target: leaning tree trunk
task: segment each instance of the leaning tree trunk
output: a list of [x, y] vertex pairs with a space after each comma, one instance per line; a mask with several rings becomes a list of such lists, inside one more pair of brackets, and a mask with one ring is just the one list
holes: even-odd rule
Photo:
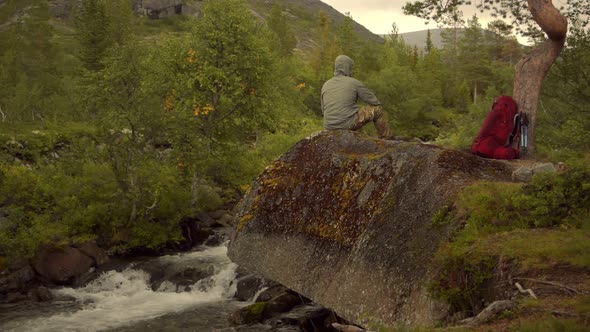
[[554, 61], [559, 55], [565, 43], [567, 31], [567, 20], [553, 5], [551, 0], [527, 0], [529, 9], [535, 21], [547, 35], [548, 39], [520, 60], [516, 67], [513, 96], [518, 105], [520, 111], [524, 112], [528, 115], [529, 121], [529, 139], [528, 156], [533, 157], [536, 151], [535, 134], [537, 107], [543, 81]]

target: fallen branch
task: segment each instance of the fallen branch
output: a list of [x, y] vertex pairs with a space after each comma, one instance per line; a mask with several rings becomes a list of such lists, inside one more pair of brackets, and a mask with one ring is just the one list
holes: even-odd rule
[[518, 288], [519, 292], [524, 294], [528, 294], [535, 299], [538, 299], [534, 292], [533, 293], [532, 289], [526, 289], [526, 290], [517, 282], [516, 281], [515, 286]]
[[491, 321], [499, 315], [507, 310], [511, 310], [517, 306], [515, 302], [508, 300], [502, 300], [500, 301], [496, 301], [489, 305], [476, 316], [465, 319], [460, 322], [462, 327], [477, 326]]
[[588, 294], [588, 292], [582, 291], [576, 289], [559, 283], [548, 281], [529, 278], [517, 277], [515, 277], [511, 279], [529, 281], [544, 284], [553, 286], [564, 289], [571, 292], [571, 293], [578, 294]]

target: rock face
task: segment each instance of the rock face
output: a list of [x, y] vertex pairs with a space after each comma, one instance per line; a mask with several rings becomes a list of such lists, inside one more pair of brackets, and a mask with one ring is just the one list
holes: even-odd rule
[[157, 19], [175, 15], [190, 15], [196, 13], [200, 7], [200, 2], [203, 0], [198, 0], [187, 4], [187, 1], [179, 0], [136, 0], [134, 6], [134, 10], [139, 13], [147, 16], [153, 19]]
[[386, 141], [368, 138], [358, 133], [347, 131], [330, 131], [301, 141], [263, 172], [236, 208], [236, 228], [229, 247], [229, 256], [237, 264], [293, 289], [317, 303], [330, 308], [345, 319], [361, 324], [432, 324], [446, 314], [445, 308], [428, 297], [426, 288], [432, 274], [431, 261], [439, 246], [450, 238], [457, 225], [432, 222], [437, 212], [447, 210], [463, 187], [477, 180], [510, 180], [512, 169], [509, 163], [484, 159], [465, 153], [413, 142]]
[[41, 250], [36, 255], [31, 261], [31, 265], [37, 273], [51, 282], [59, 284], [65, 284], [71, 282], [74, 278], [87, 272], [91, 267], [99, 265], [98, 263], [106, 263], [109, 259], [103, 251], [99, 248], [92, 244], [82, 245], [81, 249], [67, 246], [62, 248], [56, 248], [52, 247]]

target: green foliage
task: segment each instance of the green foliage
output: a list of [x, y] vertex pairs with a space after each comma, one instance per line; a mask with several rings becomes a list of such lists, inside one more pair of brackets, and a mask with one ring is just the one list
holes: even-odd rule
[[536, 176], [531, 184], [524, 187], [524, 195], [515, 200], [515, 205], [520, 208], [528, 212], [524, 220], [530, 225], [538, 227], [544, 227], [557, 225], [561, 225], [565, 227], [590, 228], [590, 169], [586, 167], [582, 168], [574, 168], [566, 172], [557, 175], [546, 173], [541, 173]]
[[[23, 8], [24, 13], [13, 18], [15, 22], [0, 30], [0, 112], [0, 121], [33, 121], [46, 119], [56, 97], [62, 93], [59, 84], [60, 66], [56, 66], [59, 61], [59, 50], [53, 42], [52, 38], [54, 29], [48, 22], [49, 15], [47, 2], [38, 0], [32, 3], [30, 7]], [[11, 7], [11, 3], [5, 6]]]
[[130, 0], [83, 0], [78, 4], [74, 14], [74, 24], [76, 28], [76, 32], [75, 36], [81, 47], [78, 55], [85, 69], [91, 71], [95, 71], [104, 68], [103, 58], [106, 56], [108, 49], [114, 45], [122, 45], [129, 39], [132, 29], [133, 14]]
[[588, 238], [590, 204], [589, 197], [590, 170], [585, 166], [557, 174], [541, 173], [535, 176], [532, 183], [524, 185], [512, 183], [480, 182], [464, 189], [449, 216], [449, 208], [442, 209], [435, 217], [433, 223], [447, 222], [447, 218], [452, 218], [454, 223], [464, 223], [464, 227], [449, 244], [444, 247], [437, 253], [436, 262], [440, 269], [438, 276], [429, 289], [435, 297], [447, 301], [455, 311], [478, 310], [484, 282], [489, 279], [499, 257], [516, 262], [522, 269], [535, 268], [549, 268], [555, 264], [564, 263], [585, 268], [590, 267], [590, 242]]
[[270, 76], [273, 65], [271, 54], [265, 41], [266, 36], [257, 28], [253, 19], [241, 1], [233, 0], [207, 2], [203, 9], [203, 18], [191, 21], [192, 27], [190, 36], [172, 41], [165, 49], [174, 49], [172, 57], [168, 56], [166, 73], [170, 80], [168, 95], [171, 114], [176, 121], [180, 121], [182, 126], [191, 126], [197, 140], [192, 140], [191, 145], [201, 151], [199, 158], [193, 158], [193, 162], [199, 159], [207, 159], [210, 151], [218, 150], [224, 143], [247, 139], [254, 131], [269, 127], [272, 115], [269, 111], [273, 104]]
[[590, 211], [590, 170], [586, 168], [574, 168], [566, 172], [556, 174], [552, 173], [541, 173], [536, 175], [531, 183], [526, 185], [489, 182], [478, 183], [465, 189], [457, 202], [457, 214], [459, 218], [465, 218], [467, 225], [463, 233], [476, 238], [483, 235], [520, 228], [549, 227], [555, 226], [581, 228], [589, 228], [588, 218]]
[[354, 22], [350, 13], [346, 13], [346, 15], [342, 23], [338, 28], [338, 38], [337, 40], [340, 52], [341, 53], [347, 55], [352, 58], [356, 60], [358, 52], [359, 41], [358, 37], [354, 29]]
[[[466, 105], [467, 107], [466, 112], [458, 112], [451, 114], [445, 124], [445, 130], [436, 138], [436, 142], [441, 145], [466, 150], [468, 150], [477, 136], [480, 129], [488, 113], [490, 112], [494, 99], [485, 97], [483, 101], [475, 105]], [[491, 90], [490, 96], [495, 96], [495, 90]]]
[[451, 211], [452, 207], [447, 205], [448, 206], [443, 206], [434, 216], [432, 220], [432, 225], [435, 226], [440, 226], [449, 224], [452, 220], [452, 216]]
[[318, 88], [320, 91], [322, 84], [333, 76], [334, 66], [334, 60], [340, 53], [338, 46], [336, 37], [333, 31], [333, 23], [330, 17], [325, 12], [320, 12], [318, 20], [318, 46], [312, 51], [310, 62]]
[[254, 178], [267, 166], [296, 143], [311, 133], [322, 130], [321, 120], [312, 118], [301, 119], [299, 123], [293, 122], [287, 122], [292, 125], [291, 130], [287, 131], [279, 130], [273, 133], [267, 133], [259, 137], [254, 145], [246, 149], [241, 145], [236, 145], [232, 147], [228, 147], [220, 157], [220, 162], [215, 164], [209, 169], [208, 173], [216, 182], [234, 187], [241, 187], [249, 185]]
[[[164, 38], [138, 38], [129, 1], [81, 1], [75, 15], [73, 32], [63, 21], [53, 25], [59, 33], [58, 39], [48, 24], [47, 7], [40, 6], [19, 25], [11, 26], [0, 42], [0, 83], [4, 89], [0, 93], [0, 109], [9, 123], [0, 123], [0, 156], [2, 175], [0, 194], [0, 255], [10, 260], [29, 257], [43, 244], [77, 243], [92, 239], [115, 252], [137, 247], [154, 248], [179, 238], [179, 219], [196, 212], [218, 208], [223, 202], [216, 184], [236, 187], [248, 184], [265, 166], [299, 139], [320, 128], [318, 118], [307, 118], [305, 103], [314, 93], [310, 70], [302, 61], [270, 50], [273, 45], [273, 33], [258, 25], [241, 0], [210, 1], [204, 5], [202, 19], [172, 19], [162, 22], [171, 33]], [[270, 22], [277, 32], [290, 33], [283, 22]], [[153, 32], [158, 24], [146, 23], [142, 33]], [[31, 118], [50, 120], [42, 124], [24, 123]], [[36, 58], [37, 51], [56, 56], [41, 60]], [[71, 119], [85, 121], [72, 124]], [[51, 114], [45, 109], [57, 109]], [[67, 54], [67, 60], [58, 58]]]
[[279, 55], [284, 56], [288, 56], [292, 54], [293, 50], [297, 44], [297, 40], [294, 34], [287, 23], [285, 15], [283, 13], [281, 6], [277, 4], [275, 4], [272, 9], [270, 15], [267, 20], [267, 24], [271, 31], [273, 31], [276, 35], [278, 47], [278, 51]]
[[200, 184], [202, 185], [197, 185], [195, 189], [194, 188], [195, 193], [194, 197], [196, 206], [202, 211], [211, 211], [216, 209], [220, 207], [223, 203], [221, 198], [217, 191], [212, 187], [205, 184]]
[[101, 61], [110, 43], [108, 38], [109, 26], [109, 21], [106, 12], [106, 6], [104, 1], [98, 0], [84, 0], [79, 5], [75, 14], [76, 37], [81, 46], [79, 57], [84, 66], [88, 70], [98, 70], [102, 68]]
[[590, 128], [590, 121], [587, 115], [588, 110], [587, 106], [590, 102], [590, 83], [588, 73], [590, 69], [590, 36], [587, 32], [579, 31], [568, 38], [568, 44], [548, 75], [543, 91], [543, 98], [540, 105], [542, 112], [539, 112], [539, 141], [546, 153], [553, 154], [559, 153], [561, 158], [572, 156], [576, 157], [576, 153], [590, 151], [590, 142], [587, 133]]
[[[79, 0], [71, 21], [51, 18], [46, 0], [8, 0], [0, 8], [0, 21], [7, 23], [0, 30], [0, 166], [3, 175], [0, 208], [0, 257], [29, 257], [38, 245], [96, 240], [116, 251], [138, 246], [156, 247], [177, 237], [180, 217], [219, 206], [221, 196], [216, 187], [244, 187], [271, 162], [300, 139], [322, 128], [319, 94], [322, 84], [333, 75], [333, 61], [340, 52], [352, 56], [356, 63], [354, 75], [374, 91], [390, 115], [397, 135], [414, 136], [465, 149], [470, 145], [496, 96], [511, 93], [514, 61], [521, 55], [509, 28], [496, 22], [492, 26], [497, 36], [480, 32], [475, 21], [466, 35], [456, 33], [463, 23], [457, 12], [446, 18], [453, 28], [446, 34], [446, 48], [439, 50], [430, 45], [426, 53], [405, 44], [394, 29], [383, 46], [361, 39], [350, 16], [337, 25], [327, 13], [312, 12], [301, 4], [285, 3], [283, 9], [266, 2], [247, 2], [268, 19], [265, 25], [251, 14], [244, 0], [204, 1], [202, 18], [182, 16], [153, 20], [133, 16], [131, 1]], [[585, 227], [584, 202], [586, 174], [570, 178], [539, 179], [528, 189], [511, 188], [515, 196], [507, 197], [499, 188], [491, 194], [473, 193], [480, 201], [465, 201], [463, 207], [442, 211], [432, 220], [434, 225], [450, 222], [457, 212], [472, 219], [464, 234], [480, 235], [522, 228], [555, 225], [567, 228]], [[556, 69], [550, 73], [543, 106], [548, 110], [539, 114], [539, 135], [544, 153], [554, 159], [581, 159], [588, 153], [588, 122], [582, 115], [586, 105], [587, 29], [579, 25]], [[318, 47], [291, 54], [297, 41], [293, 33], [309, 35]], [[477, 85], [477, 104], [473, 105], [474, 81]], [[516, 216], [520, 218], [516, 226], [507, 222]], [[487, 213], [485, 209], [501, 211], [496, 216]], [[568, 191], [576, 180], [582, 186]], [[282, 10], [302, 19], [296, 21]], [[578, 4], [583, 18], [585, 5]], [[506, 248], [517, 248], [507, 241]]]
[[589, 238], [587, 230], [575, 229], [541, 229], [539, 230], [516, 230], [504, 233], [495, 234], [479, 241], [473, 246], [480, 255], [493, 254], [509, 259], [514, 259], [518, 261], [520, 269], [525, 270], [535, 268], [540, 269], [547, 268], [549, 269], [560, 264], [567, 264], [584, 268], [590, 267], [590, 255], [588, 255], [590, 248]]
[[495, 258], [490, 256], [470, 257], [469, 253], [461, 251], [457, 252], [454, 248], [447, 248], [441, 251], [438, 258], [441, 269], [439, 276], [434, 282], [430, 284], [428, 289], [432, 296], [449, 304], [452, 312], [468, 312], [473, 314], [480, 309], [484, 283], [493, 276], [493, 269], [496, 263]]
[[[76, 243], [96, 239], [101, 245], [119, 250], [140, 246], [153, 248], [160, 246], [173, 239], [177, 239], [179, 235], [178, 223], [181, 217], [189, 213], [190, 201], [189, 187], [182, 190], [182, 186], [178, 183], [178, 174], [176, 169], [148, 163], [140, 165], [140, 174], [136, 179], [143, 189], [133, 202], [120, 188], [114, 173], [108, 164], [85, 162], [76, 167], [48, 166], [34, 170], [21, 166], [5, 166], [0, 171], [0, 205], [6, 217], [0, 222], [0, 238], [4, 239], [0, 245], [0, 255], [6, 255], [10, 260], [31, 257], [39, 246], [47, 244], [57, 244]], [[130, 219], [133, 203], [137, 209], [135, 220]]]

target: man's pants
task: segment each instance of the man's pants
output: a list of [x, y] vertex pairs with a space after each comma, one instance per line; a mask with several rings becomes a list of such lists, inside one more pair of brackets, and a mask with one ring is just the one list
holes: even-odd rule
[[385, 138], [390, 137], [391, 131], [389, 126], [388, 117], [381, 106], [364, 106], [358, 111], [357, 116], [357, 120], [355, 124], [350, 129], [355, 131], [360, 129], [369, 122], [373, 122], [377, 131], [379, 138]]

